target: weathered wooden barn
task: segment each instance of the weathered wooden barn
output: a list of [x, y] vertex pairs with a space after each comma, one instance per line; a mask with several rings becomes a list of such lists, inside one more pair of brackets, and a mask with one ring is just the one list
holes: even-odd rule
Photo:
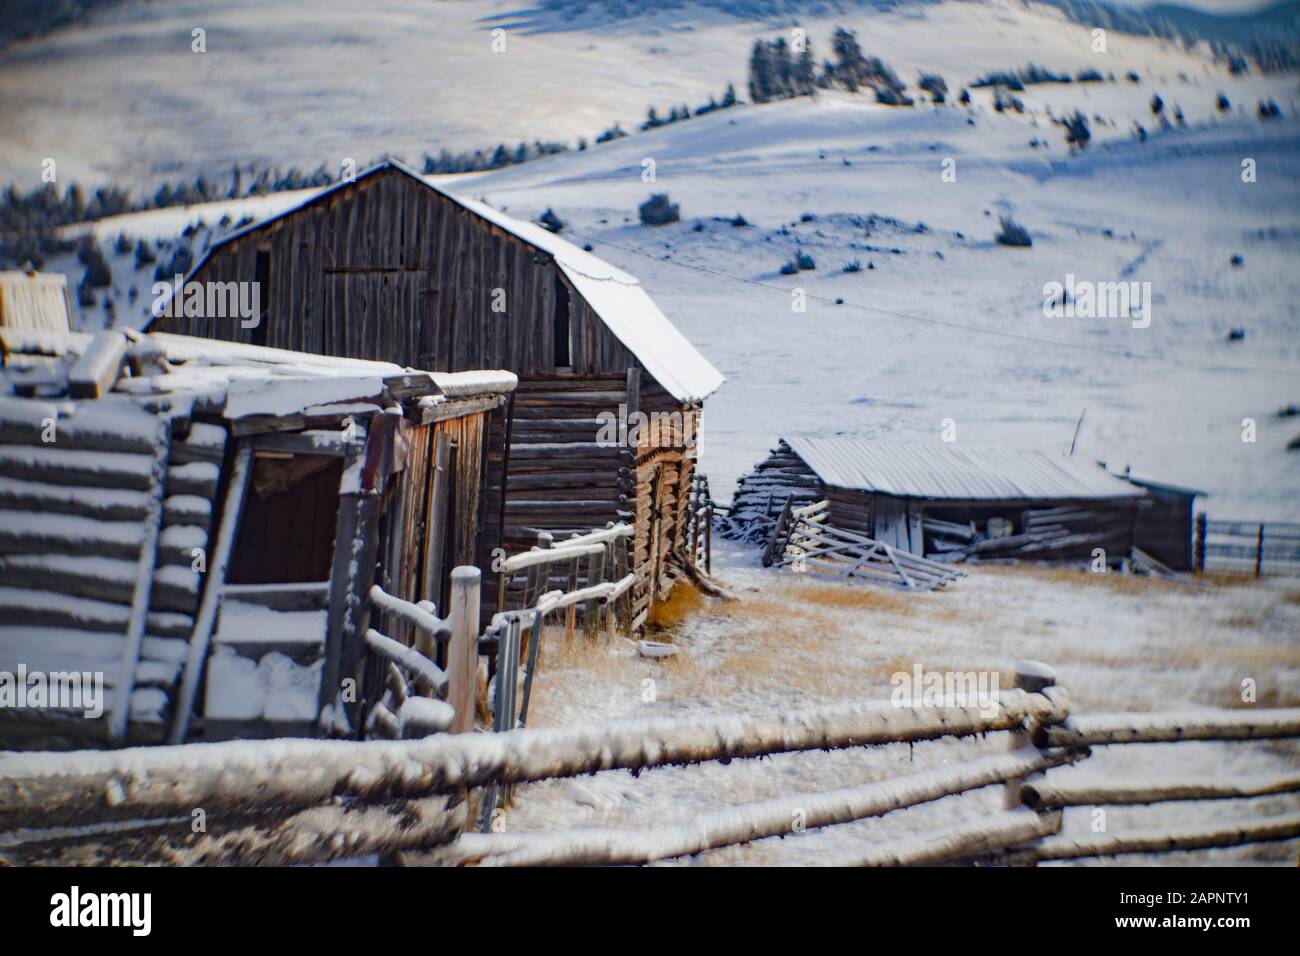
[[1164, 520], [1170, 526], [1158, 532], [1172, 538], [1179, 532], [1168, 519], [1148, 512], [1152, 500], [1146, 489], [1067, 456], [1027, 450], [976, 448], [953, 444], [899, 444], [841, 438], [792, 437], [783, 440], [753, 472], [741, 478], [729, 518], [738, 528], [775, 519], [789, 498], [796, 507], [823, 498], [829, 502], [829, 520], [834, 526], [857, 532], [901, 550], [939, 560], [1092, 560], [1095, 549], [1103, 549], [1109, 565], [1128, 559], [1135, 547], [1139, 515], [1152, 524]]
[[[211, 246], [186, 279], [194, 283], [259, 282], [262, 318], [253, 328], [232, 319], [198, 315], [154, 319], [153, 329], [450, 372], [498, 367], [517, 373], [520, 384], [506, 410], [493, 417], [487, 452], [490, 473], [482, 555], [500, 547], [512, 553], [535, 544], [539, 530], [559, 537], [619, 520], [634, 520], [638, 619], [665, 584], [664, 563], [683, 553], [683, 531], [702, 404], [723, 379], [666, 318], [635, 278], [534, 224], [518, 221], [481, 202], [454, 196], [397, 162], [387, 162], [266, 221], [241, 229]], [[638, 413], [650, 419], [645, 427], [608, 432], [609, 421], [639, 423]]]
[[[48, 706], [0, 706], [0, 747], [55, 748], [318, 734], [358, 735], [382, 677], [368, 652], [372, 584], [407, 602], [429, 601], [445, 616], [452, 567], [475, 562], [485, 506], [487, 420], [507, 401], [517, 379], [509, 372], [424, 373], [381, 362], [328, 357], [158, 333], [55, 333], [2, 329], [6, 365], [0, 372], [0, 697], [22, 674], [103, 674], [102, 713]], [[457, 730], [472, 726], [472, 706], [457, 713]], [[400, 641], [413, 635], [386, 627]]]

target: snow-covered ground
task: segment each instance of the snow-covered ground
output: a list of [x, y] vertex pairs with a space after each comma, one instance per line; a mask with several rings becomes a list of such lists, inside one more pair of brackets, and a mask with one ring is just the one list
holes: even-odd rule
[[[528, 726], [539, 727], [639, 717], [690, 717], [718, 713], [782, 711], [848, 700], [887, 701], [898, 671], [998, 671], [1002, 688], [1011, 687], [1014, 661], [1028, 656], [1052, 663], [1077, 713], [1240, 707], [1243, 678], [1256, 680], [1259, 707], [1300, 705], [1300, 586], [1293, 582], [1219, 584], [1207, 589], [1127, 577], [1022, 567], [980, 567], [942, 592], [908, 595], [759, 568], [755, 550], [725, 544], [716, 555], [718, 576], [739, 598], [732, 603], [708, 602], [676, 629], [677, 658], [647, 661], [629, 641], [566, 641], [562, 630], [549, 634], [539, 663]], [[645, 771], [637, 779], [623, 771], [520, 787], [503, 823], [509, 832], [593, 826], [640, 829], [688, 821], [700, 813], [742, 803], [850, 786], [976, 758], [1007, 746], [1004, 734], [983, 739], [800, 754]], [[1048, 772], [1057, 781], [1210, 779], [1223, 780], [1295, 770], [1300, 744], [1283, 742], [1145, 744], [1100, 749], [1078, 766]], [[698, 862], [810, 864], [868, 849], [874, 842], [975, 818], [1001, 808], [1002, 789], [992, 787], [877, 818], [704, 854]], [[1251, 818], [1300, 810], [1300, 796], [1107, 809], [1106, 833]], [[1294, 862], [1299, 844], [1288, 843], [1160, 857], [1123, 857], [1122, 863], [1195, 864]], [[1090, 835], [1089, 808], [1066, 811], [1065, 832]]]

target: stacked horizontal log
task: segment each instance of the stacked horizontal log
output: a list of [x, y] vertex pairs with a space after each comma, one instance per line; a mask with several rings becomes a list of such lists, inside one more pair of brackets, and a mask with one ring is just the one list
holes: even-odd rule
[[810, 468], [794, 453], [783, 439], [774, 450], [749, 473], [740, 478], [729, 511], [718, 519], [718, 533], [727, 538], [760, 542], [768, 540], [775, 521], [789, 499], [795, 508], [811, 504], [823, 498], [820, 482]]
[[[602, 412], [618, 416], [619, 405], [627, 401], [624, 378], [555, 376], [521, 380], [514, 396], [511, 420], [494, 416], [489, 442], [489, 476], [484, 512], [483, 540], [511, 555], [535, 546], [539, 531], [549, 532], [557, 542], [611, 523], [633, 518], [635, 485], [632, 475], [632, 454], [629, 448], [601, 441]], [[496, 575], [485, 578], [485, 608], [498, 608]], [[501, 496], [501, 469], [506, 468], [504, 509]]]
[[1015, 516], [1013, 533], [999, 536], [975, 528], [927, 517], [924, 522], [927, 539], [927, 558], [944, 562], [1006, 560], [1084, 561], [1092, 559], [1097, 548], [1105, 552], [1107, 562], [1113, 564], [1129, 556], [1133, 546], [1137, 506], [1133, 500], [1119, 502], [1076, 502], [1045, 508], [1026, 510]]
[[[221, 426], [163, 414], [117, 394], [67, 408], [21, 400], [0, 403], [0, 627], [0, 670], [14, 671], [20, 663], [32, 670], [103, 672], [108, 695], [105, 718], [95, 722], [76, 712], [12, 710], [0, 713], [0, 736], [30, 746], [59, 747], [122, 732], [130, 743], [162, 740], [198, 602], [200, 576], [194, 559], [206, 552], [227, 435]], [[46, 435], [43, 421], [57, 424]]]

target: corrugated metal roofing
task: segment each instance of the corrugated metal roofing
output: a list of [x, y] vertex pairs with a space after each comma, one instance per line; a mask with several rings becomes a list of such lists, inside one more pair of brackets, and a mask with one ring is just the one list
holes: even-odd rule
[[913, 498], [960, 500], [1097, 500], [1143, 497], [1146, 492], [1094, 465], [1075, 460], [1063, 455], [1031, 450], [975, 448], [955, 444], [896, 444], [844, 438], [793, 437], [785, 439], [795, 453], [829, 486]]
[[[552, 256], [579, 293], [608, 328], [641, 363], [653, 378], [680, 402], [702, 401], [721, 387], [724, 378], [659, 309], [635, 277], [533, 223], [518, 220], [481, 202], [460, 197], [397, 161], [389, 160], [357, 175], [357, 182], [385, 168], [395, 168], [460, 206]], [[303, 208], [351, 184], [339, 183], [322, 189], [299, 204], [228, 235], [212, 245], [189, 274], [195, 275], [214, 251], [229, 242]]]

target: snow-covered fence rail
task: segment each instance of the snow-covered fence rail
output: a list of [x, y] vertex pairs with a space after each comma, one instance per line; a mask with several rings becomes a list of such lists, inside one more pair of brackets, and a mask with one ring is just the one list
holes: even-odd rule
[[[785, 713], [626, 721], [538, 730], [503, 724], [500, 733], [436, 734], [415, 739], [355, 741], [275, 740], [84, 752], [0, 754], [0, 858], [16, 862], [102, 862], [143, 859], [174, 863], [221, 862], [292, 863], [380, 851], [412, 863], [506, 865], [637, 864], [678, 857], [814, 828], [833, 827], [1001, 784], [1007, 809], [946, 829], [825, 856], [824, 864], [913, 865], [972, 861], [1027, 863], [1121, 853], [1179, 851], [1300, 837], [1300, 814], [1078, 838], [1061, 836], [1062, 815], [1071, 807], [1261, 797], [1300, 792], [1300, 773], [1243, 780], [1079, 782], [1077, 775], [1053, 780], [1057, 768], [1086, 761], [1093, 746], [1189, 740], [1258, 740], [1300, 737], [1300, 709], [1160, 714], [1077, 715], [1047, 666], [1025, 661], [1017, 665], [1017, 687], [975, 707], [854, 703]], [[632, 771], [796, 752], [980, 736], [1009, 732], [1012, 749], [873, 783], [775, 798], [701, 813], [684, 823], [628, 829], [586, 829], [533, 833], [465, 832], [469, 791], [482, 788], [480, 827], [510, 785], [623, 769]], [[583, 600], [585, 590], [545, 593], [532, 613], [547, 613]], [[195, 835], [182, 827], [197, 807], [210, 816], [209, 833]], [[522, 616], [510, 611], [493, 619], [517, 635]]]
[[600, 725], [514, 730], [500, 733], [442, 734], [400, 742], [290, 739], [133, 748], [110, 751], [0, 753], [0, 830], [53, 825], [73, 820], [85, 823], [173, 816], [201, 806], [216, 811], [317, 805], [333, 798], [410, 799], [499, 783], [524, 783], [618, 769], [634, 770], [807, 751], [971, 736], [1063, 720], [1066, 712], [1044, 695], [1014, 690], [1001, 694], [995, 706], [950, 707], [857, 703], [792, 711], [683, 720], [665, 719], [615, 721]]
[[697, 471], [693, 476], [688, 502], [686, 529], [686, 548], [688, 561], [697, 569], [703, 569], [705, 574], [711, 574], [712, 531], [715, 520], [715, 505], [712, 499], [707, 476], [702, 475]]

